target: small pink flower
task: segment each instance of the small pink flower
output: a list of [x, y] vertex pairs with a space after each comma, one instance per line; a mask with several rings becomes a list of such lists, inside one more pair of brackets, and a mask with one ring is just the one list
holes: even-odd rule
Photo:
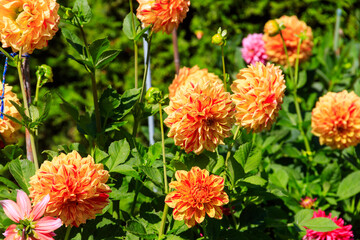
[[[3, 235], [6, 237], [4, 240], [27, 240], [29, 239], [52, 240], [56, 233], [52, 232], [62, 226], [62, 222], [60, 218], [46, 217], [41, 218], [43, 215], [50, 199], [49, 195], [45, 196], [41, 201], [32, 208], [31, 207], [31, 203], [29, 198], [24, 191], [18, 189], [17, 194], [17, 202], [10, 200], [4, 200], [0, 201], [1, 206], [2, 206], [5, 213], [10, 219], [19, 224], [13, 224], [9, 226]], [[22, 231], [26, 228], [25, 232]]]
[[245, 38], [242, 40], [242, 44], [243, 48], [241, 48], [241, 50], [242, 56], [247, 64], [251, 64], [255, 65], [256, 62], [261, 62], [264, 64], [266, 63], [268, 58], [265, 52], [265, 50], [263, 38], [263, 34], [260, 34], [256, 33], [254, 34], [250, 34]]
[[344, 220], [340, 218], [338, 220], [337, 217], [331, 218], [331, 212], [327, 217], [325, 213], [325, 212], [320, 209], [319, 208], [318, 212], [315, 211], [312, 218], [316, 218], [323, 217], [331, 219], [335, 224], [339, 226], [340, 227], [336, 229], [331, 231], [325, 232], [319, 232], [309, 229], [308, 228], [306, 234], [303, 238], [303, 240], [349, 240], [353, 239], [353, 232], [351, 231], [352, 225], [348, 225], [344, 226]]
[[305, 198], [301, 198], [300, 205], [304, 208], [309, 209], [313, 207], [315, 202], [316, 202], [317, 198], [314, 198], [314, 199], [310, 197], [306, 196]]

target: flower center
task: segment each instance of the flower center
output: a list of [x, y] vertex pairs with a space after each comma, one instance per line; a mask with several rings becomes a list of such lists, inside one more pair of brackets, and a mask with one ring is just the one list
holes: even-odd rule
[[37, 235], [35, 231], [34, 231], [36, 224], [31, 220], [26, 218], [19, 221], [19, 225], [17, 225], [16, 230], [19, 236], [26, 237], [23, 239], [29, 239], [34, 237], [37, 238]]
[[209, 190], [208, 186], [197, 186], [192, 189], [192, 195], [194, 200], [198, 203], [202, 203], [206, 202], [206, 200], [209, 194]]
[[214, 124], [215, 120], [212, 118], [207, 118], [206, 121], [206, 125], [208, 126], [212, 126]]

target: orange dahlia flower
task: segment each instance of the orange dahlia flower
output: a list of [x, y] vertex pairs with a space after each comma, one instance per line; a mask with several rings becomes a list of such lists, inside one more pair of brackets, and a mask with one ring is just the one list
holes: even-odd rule
[[256, 65], [249, 65], [248, 68], [241, 69], [237, 75], [237, 79], [232, 83], [231, 88], [233, 92], [232, 99], [236, 106], [236, 112], [235, 116], [237, 124], [243, 127], [248, 131], [259, 132], [265, 129], [269, 129], [277, 116], [282, 104], [285, 90], [285, 80], [280, 67], [268, 63], [266, 66], [260, 62], [257, 62]]
[[[0, 140], [5, 142], [3, 143], [8, 144], [16, 143], [17, 142], [20, 135], [19, 131], [21, 127], [21, 125], [9, 119], [5, 116], [4, 115], [2, 120], [0, 117]], [[21, 105], [19, 99], [18, 99], [16, 94], [11, 91], [12, 87], [5, 84], [4, 103], [4, 109], [3, 113], [4, 113], [19, 120], [23, 119], [22, 118], [20, 114], [10, 101], [12, 101], [19, 105]], [[2, 86], [0, 83], [0, 96], [1, 96], [3, 89], [2, 90]], [[0, 102], [0, 107], [1, 105], [1, 100]]]
[[[311, 55], [313, 44], [313, 39], [311, 27], [307, 26], [305, 22], [301, 21], [295, 16], [283, 16], [276, 20], [278, 24], [282, 23], [285, 27], [285, 29], [281, 30], [287, 49], [289, 58], [290, 65], [294, 67], [297, 55], [297, 46], [300, 39], [300, 34], [305, 34], [306, 38], [302, 43], [300, 47], [299, 61], [302, 62], [308, 59]], [[280, 34], [273, 36], [274, 30], [268, 23], [264, 29], [264, 35], [263, 39], [265, 43], [265, 47], [266, 53], [269, 58], [272, 62], [286, 66], [287, 62], [285, 52], [283, 46], [282, 40]]]
[[313, 134], [319, 137], [320, 143], [327, 145], [334, 149], [343, 149], [352, 146], [356, 146], [360, 141], [360, 97], [353, 92], [348, 93], [345, 89], [344, 91], [338, 93], [330, 92], [320, 98], [312, 112], [312, 120], [311, 125]]
[[22, 50], [22, 52], [31, 54], [36, 49], [40, 49], [47, 46], [47, 42], [52, 39], [55, 34], [58, 30], [58, 25], [60, 18], [58, 14], [59, 4], [54, 0], [39, 0], [35, 1], [31, 0], [0, 0], [0, 39], [4, 48], [9, 47], [15, 52]]
[[77, 227], [88, 219], [94, 219], [96, 214], [101, 213], [103, 208], [108, 204], [108, 193], [111, 192], [110, 188], [105, 184], [109, 177], [108, 171], [104, 170], [102, 164], [95, 164], [93, 158], [89, 156], [83, 159], [78, 152], [74, 151], [66, 155], [62, 153], [58, 157], [54, 157], [52, 161], [45, 161], [30, 180], [30, 196], [36, 204], [38, 202], [49, 193], [50, 199], [45, 214], [49, 216], [59, 217], [65, 225], [72, 225]]
[[176, 181], [172, 181], [168, 186], [176, 190], [170, 193], [165, 197], [165, 202], [169, 207], [174, 208], [173, 213], [174, 220], [184, 220], [186, 225], [191, 228], [194, 224], [203, 222], [205, 217], [205, 213], [212, 218], [222, 219], [223, 214], [221, 206], [229, 202], [228, 196], [224, 190], [224, 178], [214, 175], [209, 176], [209, 172], [205, 169], [202, 170], [198, 167], [193, 167], [189, 172], [181, 170], [182, 171], [176, 171], [175, 175]]
[[224, 87], [222, 83], [214, 82], [206, 78], [202, 78], [194, 82], [190, 81], [179, 89], [175, 97], [171, 98], [169, 106], [163, 110], [169, 115], [164, 122], [170, 129], [168, 136], [174, 138], [175, 144], [182, 147], [187, 153], [192, 151], [196, 154], [199, 154], [205, 150], [214, 151], [218, 144], [223, 144], [223, 139], [230, 136], [232, 126], [235, 121], [234, 117], [234, 106], [230, 98], [230, 94], [224, 91]]
[[152, 28], [154, 32], [162, 31], [170, 34], [183, 20], [185, 18], [190, 6], [190, 0], [137, 0], [140, 5], [137, 10], [137, 16], [142, 23], [146, 26], [153, 24]]
[[216, 75], [208, 72], [208, 69], [200, 69], [197, 65], [191, 68], [185, 67], [181, 68], [178, 75], [175, 75], [175, 77], [172, 83], [169, 87], [169, 97], [170, 99], [174, 97], [176, 93], [176, 92], [180, 87], [185, 85], [186, 83], [190, 81], [195, 82], [202, 78], [206, 78], [207, 80], [219, 83], [222, 83], [221, 79]]

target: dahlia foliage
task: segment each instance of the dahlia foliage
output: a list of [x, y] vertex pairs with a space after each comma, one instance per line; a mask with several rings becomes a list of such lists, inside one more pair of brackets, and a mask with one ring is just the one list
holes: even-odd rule
[[228, 196], [224, 190], [224, 180], [222, 177], [214, 175], [209, 175], [209, 172], [205, 169], [201, 169], [198, 167], [193, 167], [189, 172], [183, 171], [176, 171], [175, 175], [176, 181], [172, 181], [168, 186], [176, 190], [166, 196], [165, 202], [169, 207], [174, 208], [173, 215], [175, 220], [184, 220], [186, 225], [190, 227], [194, 226], [197, 223], [203, 223], [206, 214], [212, 218], [222, 219], [223, 214], [221, 207], [229, 202]]
[[0, 0], [0, 37], [3, 48], [11, 47], [13, 52], [23, 51], [21, 52], [31, 54], [36, 49], [42, 49], [48, 45], [48, 41], [52, 39], [55, 34], [58, 30], [58, 25], [60, 18], [58, 14], [59, 4], [54, 0], [40, 0], [36, 1], [30, 0]]

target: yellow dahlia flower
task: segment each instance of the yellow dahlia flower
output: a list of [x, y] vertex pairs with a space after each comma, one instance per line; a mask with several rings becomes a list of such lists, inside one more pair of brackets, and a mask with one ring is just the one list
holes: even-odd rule
[[22, 49], [22, 53], [27, 53], [31, 54], [35, 49], [40, 49], [47, 46], [48, 40], [51, 40], [58, 30], [58, 25], [60, 18], [58, 14], [59, 4], [54, 0], [0, 0], [0, 36], [3, 48], [11, 47], [14, 53]]
[[280, 68], [268, 63], [266, 66], [260, 62], [257, 62], [256, 65], [249, 65], [248, 68], [241, 69], [237, 76], [237, 78], [231, 86], [233, 92], [232, 99], [236, 106], [236, 123], [249, 131], [258, 132], [262, 131], [264, 129], [270, 129], [277, 116], [282, 104], [285, 90], [286, 87], [284, 77]]
[[191, 68], [185, 67], [181, 68], [178, 75], [175, 75], [175, 77], [172, 83], [169, 87], [169, 97], [170, 99], [174, 97], [176, 93], [176, 91], [181, 88], [180, 87], [185, 85], [186, 83], [190, 81], [195, 82], [200, 79], [202, 78], [206, 78], [207, 80], [219, 83], [222, 83], [221, 79], [216, 75], [212, 73], [209, 73], [207, 69], [200, 69], [197, 65]]
[[230, 94], [224, 91], [224, 87], [222, 83], [214, 82], [205, 78], [201, 78], [194, 82], [190, 81], [179, 89], [177, 93], [170, 101], [170, 105], [163, 110], [169, 115], [164, 122], [170, 129], [168, 136], [174, 138], [175, 144], [182, 147], [187, 153], [192, 151], [196, 154], [199, 154], [205, 150], [214, 151], [219, 144], [223, 144], [223, 139], [231, 135], [231, 128], [235, 121], [234, 117], [234, 106], [230, 98]]
[[312, 112], [312, 120], [311, 125], [313, 134], [319, 137], [320, 143], [327, 145], [334, 149], [343, 149], [352, 146], [356, 146], [360, 141], [360, 97], [353, 92], [348, 93], [345, 89], [344, 91], [338, 93], [330, 92], [320, 98]]
[[[9, 119], [5, 116], [4, 115], [2, 120], [0, 117], [0, 140], [3, 140], [5, 144], [10, 144], [15, 143], [17, 142], [20, 135], [19, 131], [21, 127], [21, 125]], [[5, 84], [4, 103], [4, 113], [19, 120], [21, 120], [22, 119], [20, 114], [10, 101], [12, 101], [19, 105], [21, 105], [19, 99], [18, 99], [16, 94], [11, 91], [12, 87]], [[0, 97], [1, 95], [3, 90], [2, 88], [2, 84], [0, 84]]]
[[170, 34], [183, 20], [185, 18], [190, 6], [190, 0], [137, 0], [139, 4], [137, 11], [137, 16], [142, 23], [146, 26], [153, 24], [152, 28], [154, 32], [162, 31]]
[[165, 202], [169, 207], [174, 208], [173, 214], [174, 220], [185, 220], [185, 224], [189, 227], [193, 226], [197, 223], [203, 222], [206, 214], [212, 218], [222, 219], [223, 214], [221, 206], [229, 202], [228, 196], [224, 190], [224, 178], [214, 175], [209, 175], [209, 172], [205, 169], [202, 170], [198, 167], [193, 167], [189, 172], [181, 170], [182, 171], [176, 171], [175, 175], [176, 181], [172, 181], [168, 186], [176, 190], [170, 193], [165, 197]]
[[66, 155], [62, 153], [51, 161], [45, 161], [30, 180], [30, 196], [36, 204], [48, 194], [50, 195], [50, 200], [46, 209], [45, 215], [50, 216], [59, 217], [66, 226], [70, 225], [78, 227], [80, 224], [85, 223], [87, 219], [94, 219], [96, 214], [101, 213], [103, 208], [108, 205], [108, 193], [112, 191], [106, 184], [109, 177], [108, 171], [104, 170], [102, 164], [95, 164], [93, 159], [90, 155], [83, 159], [78, 152], [74, 151]]
[[[281, 30], [288, 52], [290, 65], [294, 67], [297, 55], [297, 45], [300, 40], [299, 36], [302, 34], [306, 34], [306, 39], [301, 43], [300, 48], [299, 61], [302, 62], [308, 59], [311, 55], [313, 44], [313, 39], [311, 27], [307, 26], [305, 22], [301, 21], [295, 16], [283, 16], [276, 20], [278, 24], [282, 23], [285, 27], [285, 29]], [[286, 56], [280, 34], [273, 36], [274, 32], [274, 28], [267, 23], [264, 28], [264, 34], [263, 39], [265, 43], [265, 47], [266, 53], [268, 57], [272, 62], [286, 66], [287, 64]]]

